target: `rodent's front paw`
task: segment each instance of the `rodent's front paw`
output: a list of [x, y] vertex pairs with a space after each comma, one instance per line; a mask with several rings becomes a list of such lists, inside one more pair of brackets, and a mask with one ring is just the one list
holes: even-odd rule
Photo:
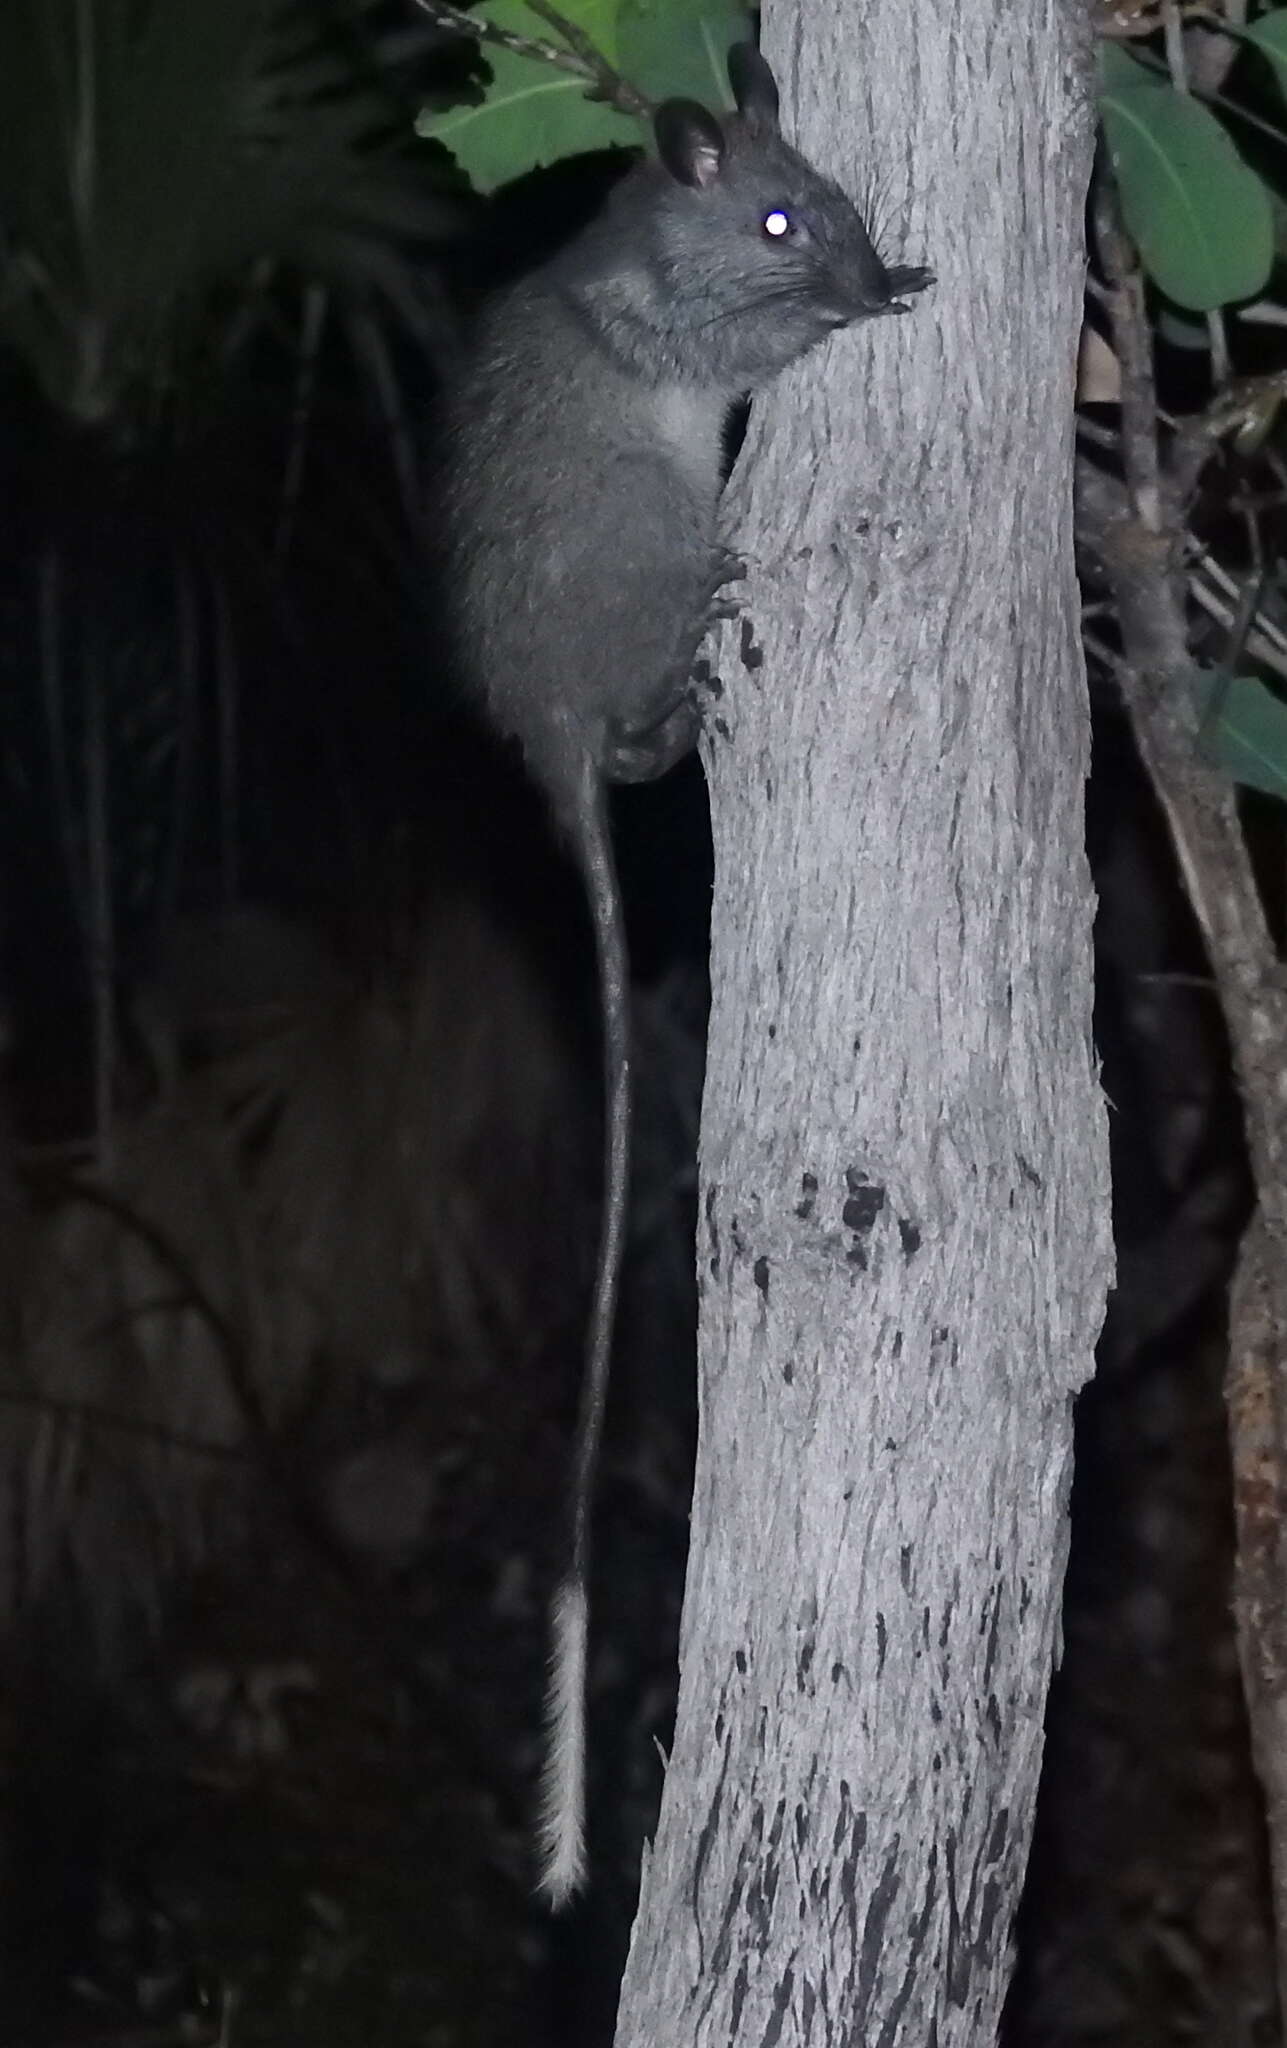
[[729, 593], [729, 586], [744, 579], [747, 573], [746, 563], [733, 551], [721, 545], [716, 547], [708, 586], [703, 631], [717, 623], [735, 619], [739, 616], [741, 607], [736, 597]]
[[707, 707], [713, 702], [717, 702], [724, 694], [724, 683], [707, 658], [701, 657], [695, 662], [690, 685], [691, 701], [699, 721], [704, 721]]
[[744, 580], [748, 573], [747, 563], [737, 552], [721, 543], [716, 545], [710, 588], [713, 597], [730, 584]]

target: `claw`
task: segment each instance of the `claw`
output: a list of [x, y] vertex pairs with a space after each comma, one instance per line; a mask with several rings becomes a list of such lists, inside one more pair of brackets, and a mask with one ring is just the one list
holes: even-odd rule
[[744, 580], [748, 573], [747, 563], [733, 550], [720, 545], [716, 549], [712, 578], [712, 590], [717, 591], [727, 584]]

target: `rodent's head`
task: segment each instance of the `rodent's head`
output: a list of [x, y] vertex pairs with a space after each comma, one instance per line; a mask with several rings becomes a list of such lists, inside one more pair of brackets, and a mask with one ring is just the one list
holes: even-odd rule
[[738, 112], [722, 121], [694, 101], [672, 100], [657, 108], [654, 124], [660, 162], [654, 173], [653, 257], [663, 285], [684, 299], [687, 320], [731, 385], [748, 385], [773, 375], [837, 328], [878, 314], [906, 312], [905, 298], [934, 281], [926, 268], [887, 266], [874, 246], [859, 209], [835, 183], [818, 172], [780, 136], [777, 89], [770, 67], [752, 44], [738, 44], [729, 52], [728, 67]]

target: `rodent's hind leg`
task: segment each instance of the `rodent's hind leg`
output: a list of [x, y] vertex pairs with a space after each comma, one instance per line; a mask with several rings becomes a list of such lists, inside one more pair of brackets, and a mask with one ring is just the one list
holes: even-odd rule
[[702, 729], [702, 713], [690, 690], [686, 685], [683, 694], [650, 726], [626, 732], [616, 727], [606, 738], [602, 772], [612, 782], [642, 782], [659, 778], [695, 748]]
[[747, 563], [735, 550], [717, 542], [713, 552], [709, 590], [712, 617], [729, 617], [737, 608], [735, 600], [720, 597], [729, 585], [745, 580], [748, 574]]
[[605, 735], [601, 771], [612, 782], [636, 782], [658, 779], [695, 747], [702, 731], [702, 697], [719, 693], [709, 687], [709, 668], [703, 677], [697, 657], [708, 632], [715, 622], [736, 617], [740, 607], [726, 594], [729, 585], [746, 577], [746, 564], [731, 550], [718, 544], [712, 548], [708, 576], [696, 593], [691, 625], [650, 704], [646, 719], [612, 721]]

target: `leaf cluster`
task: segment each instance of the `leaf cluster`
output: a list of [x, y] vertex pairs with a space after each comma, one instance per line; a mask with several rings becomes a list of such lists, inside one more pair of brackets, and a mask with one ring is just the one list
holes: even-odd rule
[[[1287, 96], [1287, 6], [1264, 9], [1252, 22], [1203, 16], [1226, 40], [1226, 65], [1238, 90], [1201, 94], [1187, 77], [1177, 8], [1170, 9], [1170, 35], [1158, 34], [1141, 59], [1107, 38], [1099, 51], [1100, 115], [1119, 219], [1154, 290], [1149, 300], [1156, 338], [1194, 352], [1210, 349], [1216, 389], [1204, 412], [1179, 421], [1188, 491], [1203, 480], [1206, 516], [1234, 537], [1241, 526], [1251, 553], [1238, 576], [1211, 555], [1188, 570], [1192, 596], [1212, 609], [1211, 577], [1222, 579], [1227, 613], [1241, 609], [1241, 620], [1214, 667], [1194, 667], [1192, 689], [1203, 747], [1214, 751], [1236, 782], [1282, 799], [1287, 796], [1287, 708], [1274, 685], [1252, 672], [1236, 672], [1250, 651], [1287, 679], [1276, 649], [1280, 635], [1263, 608], [1281, 605], [1265, 562], [1265, 529], [1259, 512], [1238, 507], [1250, 462], [1267, 469], [1271, 501], [1283, 497], [1276, 443], [1283, 388], [1279, 373], [1236, 379], [1224, 318], [1236, 315], [1240, 339], [1249, 320], [1278, 325], [1276, 304], [1249, 305], [1268, 290], [1283, 249], [1284, 204], [1265, 170], [1274, 153], [1245, 154], [1248, 142], [1287, 140], [1282, 128], [1256, 110], [1256, 98], [1272, 112]], [[1152, 18], [1166, 27], [1164, 6]]]
[[[574, 154], [619, 145], [636, 145], [642, 140], [637, 121], [587, 91], [587, 79], [488, 40], [490, 80], [484, 93], [469, 104], [423, 114], [417, 132], [449, 148], [479, 191], [490, 191], [536, 166]], [[573, 0], [566, 13], [609, 65], [650, 100], [687, 96], [717, 108], [730, 105], [725, 63], [728, 46], [749, 33], [749, 14], [742, 0]], [[524, 0], [494, 0], [480, 17], [480, 35], [494, 29], [519, 43], [545, 28], [545, 19]]]
[[[1240, 154], [1226, 127], [1208, 105], [1107, 41], [1100, 51], [1100, 113], [1126, 226], [1151, 277], [1178, 306], [1204, 313], [1259, 293], [1268, 282], [1274, 259], [1274, 223], [1269, 186]], [[1280, 89], [1287, 89], [1287, 7], [1265, 16], [1245, 34], [1245, 41], [1271, 59]]]

